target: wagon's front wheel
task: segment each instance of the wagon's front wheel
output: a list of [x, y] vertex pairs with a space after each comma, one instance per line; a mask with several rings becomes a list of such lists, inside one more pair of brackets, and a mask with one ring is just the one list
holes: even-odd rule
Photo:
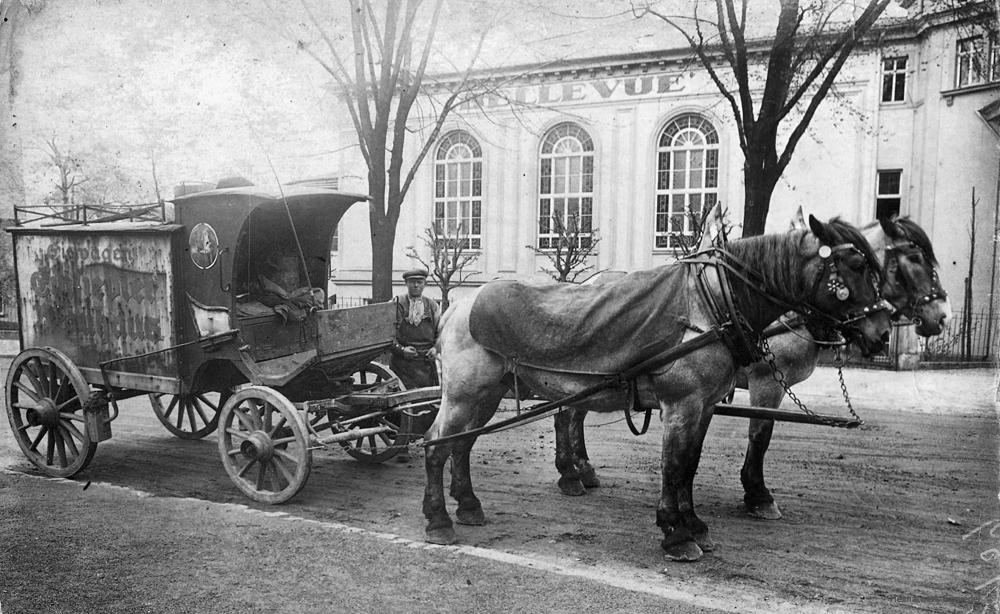
[[220, 429], [218, 443], [223, 465], [234, 483], [242, 492], [255, 501], [271, 504], [283, 503], [299, 492], [310, 474], [312, 458], [307, 431], [295, 406], [285, 397], [273, 389], [261, 386], [249, 386], [232, 395], [222, 408], [219, 417]]
[[229, 389], [221, 392], [184, 393], [175, 395], [166, 393], [150, 393], [149, 399], [155, 415], [166, 429], [176, 436], [183, 439], [200, 439], [215, 431], [218, 424], [220, 410], [232, 393]]
[[6, 382], [7, 414], [16, 441], [28, 459], [46, 474], [56, 477], [71, 477], [87, 467], [96, 450], [97, 442], [91, 440], [86, 428], [83, 410], [93, 393], [79, 370], [65, 354], [53, 348], [30, 348], [20, 353], [11, 364]]
[[[364, 421], [355, 425], [362, 428], [385, 426], [391, 427], [389, 431], [341, 443], [346, 452], [355, 459], [365, 463], [374, 464], [383, 462], [399, 454], [409, 442], [410, 417], [400, 413], [393, 413]], [[352, 388], [356, 391], [398, 392], [407, 389], [398, 376], [390, 368], [379, 362], [370, 362], [352, 374], [353, 379]]]

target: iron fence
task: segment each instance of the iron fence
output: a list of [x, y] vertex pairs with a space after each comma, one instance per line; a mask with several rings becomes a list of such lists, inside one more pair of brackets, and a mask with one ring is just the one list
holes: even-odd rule
[[922, 365], [938, 365], [946, 363], [973, 364], [990, 364], [997, 354], [997, 324], [998, 314], [990, 312], [973, 312], [969, 313], [955, 312], [946, 322], [943, 332], [938, 336], [920, 339], [920, 361]]

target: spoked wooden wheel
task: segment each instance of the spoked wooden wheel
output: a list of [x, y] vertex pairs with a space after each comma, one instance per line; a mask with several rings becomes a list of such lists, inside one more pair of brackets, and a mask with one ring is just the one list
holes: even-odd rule
[[71, 477], [86, 467], [96, 451], [97, 443], [91, 440], [85, 426], [83, 409], [91, 396], [91, 389], [80, 372], [65, 354], [53, 348], [31, 348], [18, 355], [11, 365], [6, 382], [7, 414], [15, 439], [28, 459], [46, 474], [57, 477]]
[[253, 500], [270, 504], [284, 503], [300, 491], [309, 476], [312, 458], [307, 431], [295, 406], [285, 397], [273, 389], [261, 386], [251, 386], [235, 392], [221, 409], [219, 420], [221, 427], [218, 439], [220, 453], [225, 469], [238, 488]]
[[227, 390], [222, 392], [185, 393], [176, 395], [164, 393], [150, 393], [149, 399], [155, 415], [166, 429], [176, 436], [183, 439], [200, 439], [213, 432], [217, 428], [220, 410], [232, 393]]
[[[409, 438], [406, 433], [410, 430], [408, 426], [411, 421], [405, 414], [394, 413], [379, 418], [375, 418], [354, 424], [360, 428], [367, 428], [385, 425], [391, 427], [392, 431], [368, 436], [363, 438], [340, 443], [349, 455], [362, 462], [374, 464], [383, 462], [399, 454], [407, 445]], [[371, 362], [353, 374], [353, 388], [358, 391], [373, 389], [382, 392], [391, 392], [405, 390], [405, 386], [394, 372], [386, 366], [377, 362]]]

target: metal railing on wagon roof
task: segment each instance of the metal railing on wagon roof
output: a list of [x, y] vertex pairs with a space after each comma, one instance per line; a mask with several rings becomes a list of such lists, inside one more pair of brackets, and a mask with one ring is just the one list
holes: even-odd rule
[[92, 204], [83, 204], [69, 203], [14, 206], [14, 221], [16, 225], [37, 223], [44, 226], [53, 226], [123, 221], [138, 222], [168, 222], [172, 212], [172, 203], [162, 201], [153, 203], [145, 203], [130, 205], [114, 203]]

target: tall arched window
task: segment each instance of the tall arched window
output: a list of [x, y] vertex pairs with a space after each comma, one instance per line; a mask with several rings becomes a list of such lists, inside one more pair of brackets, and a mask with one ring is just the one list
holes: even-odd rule
[[685, 114], [667, 124], [660, 136], [657, 152], [656, 214], [655, 229], [655, 248], [679, 248], [683, 245], [691, 245], [697, 230], [697, 224], [718, 199], [719, 169], [719, 144], [717, 132], [709, 121], [697, 114]]
[[438, 147], [435, 159], [435, 224], [440, 235], [454, 238], [463, 237], [467, 247], [474, 250], [481, 249], [482, 167], [482, 154], [480, 146], [474, 137], [463, 131], [453, 131], [445, 136]]
[[541, 148], [540, 167], [538, 248], [551, 249], [558, 245], [561, 228], [565, 235], [576, 236], [582, 247], [589, 246], [592, 239], [594, 152], [593, 142], [588, 133], [579, 126], [571, 123], [562, 123], [552, 128], [544, 137]]

